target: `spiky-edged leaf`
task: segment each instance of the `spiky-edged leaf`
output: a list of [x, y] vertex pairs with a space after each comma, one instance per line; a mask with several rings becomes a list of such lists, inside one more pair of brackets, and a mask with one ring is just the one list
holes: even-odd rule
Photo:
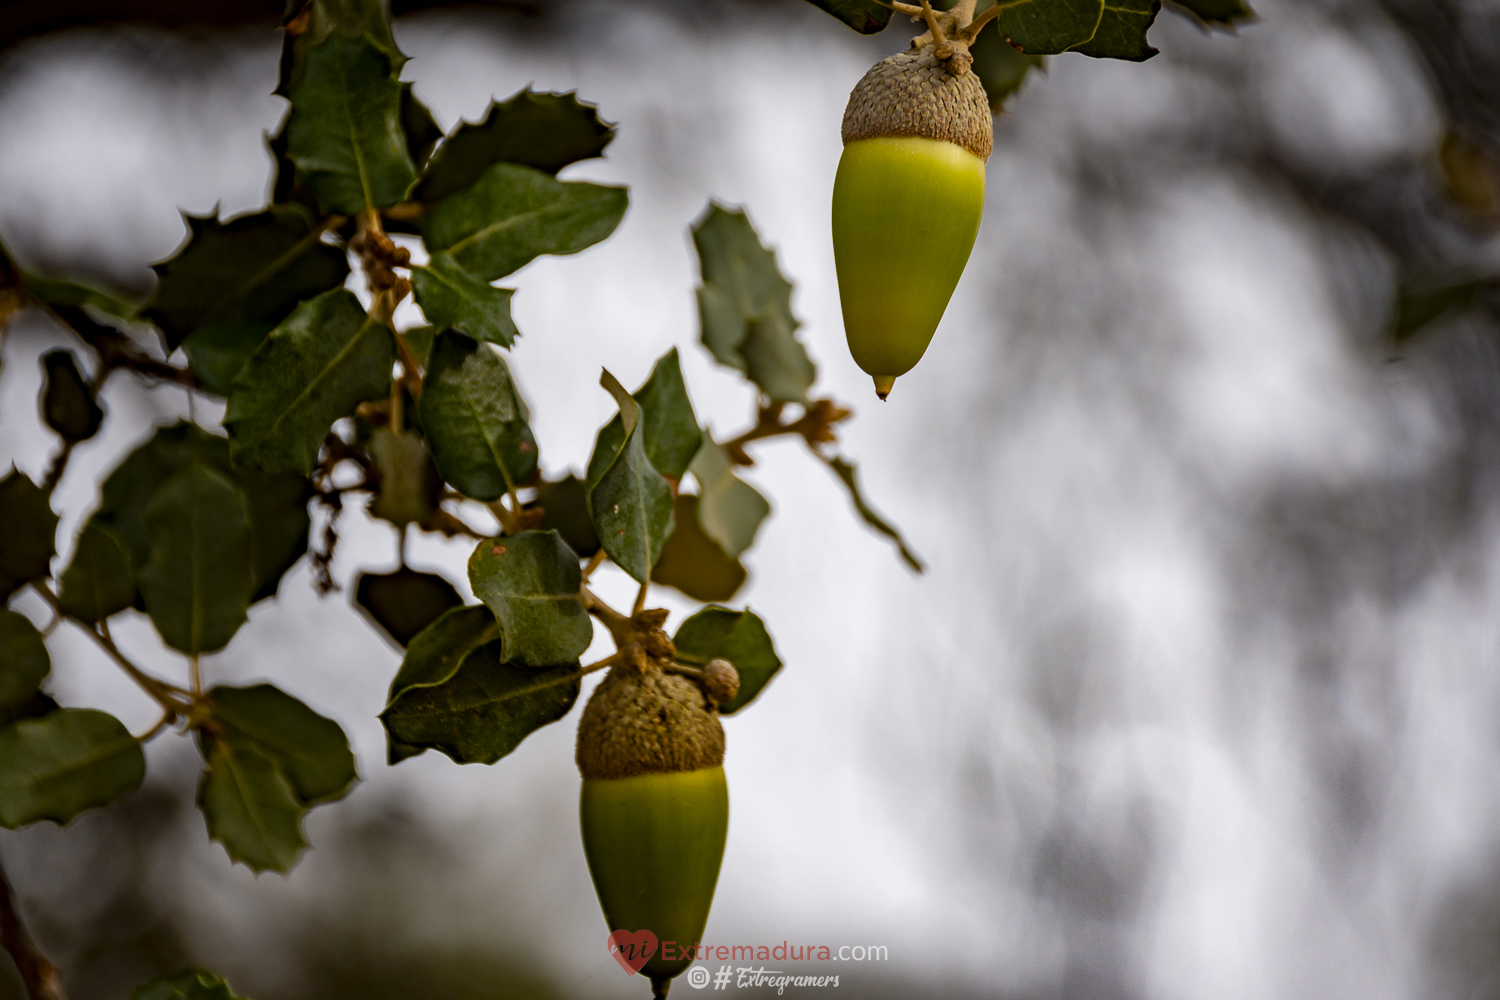
[[260, 750], [253, 741], [236, 738], [206, 738], [205, 747], [206, 767], [198, 789], [198, 806], [204, 815], [211, 838], [222, 843], [232, 860], [243, 862], [256, 872], [271, 870], [281, 872], [289, 870], [306, 844], [299, 822], [305, 809], [289, 779], [272, 758]]
[[893, 13], [892, 8], [872, 0], [808, 0], [813, 4], [837, 18], [853, 29], [863, 34], [872, 34], [881, 31], [888, 25]]
[[248, 687], [214, 686], [206, 695], [207, 714], [217, 738], [251, 745], [277, 765], [303, 804], [325, 802], [341, 797], [358, 778], [346, 735], [337, 723], [319, 714], [298, 699], [267, 683]]
[[403, 566], [394, 572], [385, 574], [359, 573], [354, 590], [356, 604], [397, 646], [406, 647], [419, 634], [447, 611], [462, 604], [462, 599], [451, 583], [439, 574], [419, 572]]
[[[681, 480], [703, 440], [682, 376], [677, 348], [673, 349], [657, 361], [647, 382], [631, 396], [641, 407], [645, 450], [654, 467], [668, 479]], [[589, 482], [596, 482], [606, 465], [618, 450], [624, 434], [621, 417], [617, 415], [599, 432], [590, 465]]]
[[719, 362], [739, 370], [773, 400], [802, 403], [815, 378], [815, 367], [795, 334], [799, 324], [790, 311], [791, 284], [780, 274], [774, 252], [764, 247], [744, 212], [713, 204], [693, 229], [693, 238], [700, 260], [702, 283], [698, 291], [702, 341]]
[[155, 492], [142, 513], [148, 533], [150, 555], [137, 580], [146, 609], [164, 642], [191, 657], [224, 648], [244, 621], [254, 586], [248, 506], [243, 491], [225, 475], [208, 466], [194, 464], [171, 478]]
[[298, 175], [313, 188], [324, 211], [351, 216], [364, 209], [386, 208], [403, 200], [417, 178], [402, 122], [402, 94], [389, 54], [366, 37], [353, 38], [336, 31], [321, 42], [306, 49], [299, 78], [290, 87], [291, 113], [286, 126], [287, 154], [296, 165]]
[[492, 102], [482, 122], [463, 122], [432, 159], [413, 195], [418, 201], [435, 202], [473, 183], [490, 165], [500, 162], [516, 163], [554, 175], [567, 164], [599, 156], [614, 136], [614, 126], [599, 119], [596, 107], [580, 102], [574, 93], [539, 93], [526, 89], [503, 102]]
[[31, 580], [48, 576], [53, 555], [58, 517], [50, 509], [49, 494], [18, 470], [13, 469], [4, 479], [0, 479], [0, 523], [4, 529], [4, 544], [0, 546], [0, 601]]
[[771, 511], [771, 505], [756, 489], [733, 474], [733, 465], [723, 447], [714, 442], [708, 433], [704, 432], [702, 445], [694, 457], [690, 470], [699, 483], [701, 498], [697, 510], [698, 520], [705, 533], [731, 557], [738, 557], [752, 545], [759, 527]]
[[431, 353], [419, 409], [423, 428], [436, 465], [444, 478], [463, 494], [481, 500], [494, 500], [532, 477], [537, 467], [539, 449], [527, 421], [527, 412], [504, 358], [491, 347], [450, 330], [437, 338]]
[[578, 182], [560, 182], [544, 172], [516, 164], [500, 163], [487, 168], [475, 183], [436, 204], [426, 222], [424, 232], [428, 249], [435, 254], [445, 250], [468, 273], [483, 283], [499, 279], [543, 254], [569, 254], [578, 252], [608, 237], [620, 222], [629, 201], [625, 188]]
[[602, 546], [613, 562], [639, 582], [646, 582], [673, 527], [673, 489], [646, 455], [640, 406], [607, 370], [601, 375], [601, 383], [614, 397], [619, 410], [624, 436], [612, 459], [604, 464], [596, 479], [591, 479], [589, 494], [589, 511]]
[[87, 808], [103, 806], [140, 786], [146, 763], [139, 744], [119, 721], [105, 712], [86, 709], [58, 709], [38, 718], [23, 718], [0, 729], [0, 825], [10, 829], [41, 820], [51, 820], [62, 825]]
[[489, 642], [470, 651], [453, 674], [437, 684], [408, 686], [395, 697], [381, 716], [392, 739], [413, 747], [438, 749], [459, 763], [493, 763], [513, 751], [529, 733], [566, 715], [578, 697], [581, 676], [577, 663], [537, 668], [501, 661], [502, 642]]
[[469, 577], [475, 595], [488, 606], [500, 624], [505, 662], [540, 667], [576, 661], [592, 642], [593, 626], [580, 598], [581, 574], [577, 556], [554, 531], [530, 531], [480, 542], [469, 559]]
[[83, 528], [67, 569], [60, 575], [59, 608], [69, 616], [85, 623], [94, 624], [130, 607], [134, 600], [136, 586], [129, 555], [120, 539], [112, 530], [96, 520], [91, 520]]
[[1018, 49], [1029, 55], [1045, 55], [1073, 51], [1096, 57], [1142, 61], [1156, 54], [1145, 38], [1160, 6], [1159, 0], [1013, 0], [1002, 5], [1003, 10], [995, 19], [997, 30]]
[[730, 600], [745, 582], [747, 575], [745, 568], [704, 532], [699, 523], [699, 496], [683, 493], [677, 496], [674, 506], [674, 527], [652, 572], [653, 582], [674, 587], [693, 599], [706, 602]]
[[362, 401], [387, 395], [396, 352], [390, 329], [365, 311], [351, 292], [337, 288], [300, 305], [256, 350], [235, 380], [223, 421], [231, 436], [231, 452], [236, 464], [251, 464], [270, 472], [284, 471], [311, 472], [328, 428]]
[[519, 334], [511, 317], [510, 304], [514, 291], [495, 287], [470, 275], [447, 253], [436, 253], [427, 266], [411, 268], [414, 295], [429, 322], [439, 327], [452, 327], [478, 340], [509, 348]]
[[25, 707], [37, 696], [40, 685], [50, 672], [50, 658], [42, 636], [28, 618], [16, 612], [0, 607], [0, 727], [20, 715]]
[[716, 658], [728, 660], [735, 666], [740, 678], [740, 688], [735, 698], [719, 707], [721, 715], [733, 714], [752, 701], [780, 669], [782, 665], [762, 620], [754, 613], [710, 605], [684, 621], [673, 639], [678, 658], [682, 662], [701, 666]]
[[[141, 314], [161, 329], [169, 349], [175, 349], [193, 333], [209, 325], [239, 329], [237, 344], [250, 337], [245, 328], [268, 330], [287, 316], [297, 303], [342, 284], [350, 271], [343, 249], [321, 242], [322, 227], [299, 205], [278, 205], [222, 223], [213, 215], [184, 217], [190, 230], [186, 241], [172, 258], [155, 266], [159, 283]], [[232, 337], [221, 331], [203, 339], [221, 345]]]

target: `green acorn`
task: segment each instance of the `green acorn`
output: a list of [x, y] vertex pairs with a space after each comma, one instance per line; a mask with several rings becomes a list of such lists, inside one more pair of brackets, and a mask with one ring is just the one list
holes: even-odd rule
[[879, 62], [855, 85], [841, 125], [844, 147], [833, 188], [832, 225], [836, 267], [847, 340], [855, 362], [874, 378], [877, 395], [885, 400], [897, 377], [914, 367], [927, 348], [965, 266], [977, 235], [984, 202], [985, 164], [993, 149], [993, 116], [982, 83], [970, 72], [967, 45], [935, 44], [923, 36], [913, 48]]
[[643, 659], [614, 666], [590, 698], [580, 721], [576, 760], [582, 774], [581, 823], [584, 848], [594, 885], [611, 932], [650, 930], [660, 943], [641, 971], [651, 979], [654, 996], [665, 997], [670, 980], [692, 964], [692, 947], [702, 939], [722, 859], [728, 828], [728, 790], [723, 768], [724, 738], [715, 703], [721, 694], [731, 698], [739, 683], [726, 661], [713, 661], [702, 677], [704, 686], [681, 675], [664, 672], [656, 662]]

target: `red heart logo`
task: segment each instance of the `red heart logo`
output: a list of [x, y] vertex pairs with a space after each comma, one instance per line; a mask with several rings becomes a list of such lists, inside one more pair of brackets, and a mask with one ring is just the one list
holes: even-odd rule
[[622, 929], [614, 931], [608, 938], [608, 950], [625, 971], [632, 976], [638, 973], [657, 948], [658, 938], [649, 928], [632, 933]]

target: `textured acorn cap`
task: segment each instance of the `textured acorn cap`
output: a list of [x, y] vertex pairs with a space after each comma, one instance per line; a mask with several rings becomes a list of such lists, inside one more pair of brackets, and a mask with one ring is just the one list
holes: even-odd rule
[[698, 685], [682, 676], [667, 674], [653, 665], [643, 673], [629, 664], [613, 667], [588, 701], [579, 724], [576, 759], [584, 778], [622, 778], [641, 774], [681, 772], [721, 766], [724, 758], [724, 734], [717, 714], [711, 707]]
[[993, 115], [983, 85], [972, 71], [956, 76], [936, 57], [935, 46], [909, 49], [882, 61], [870, 69], [853, 90], [842, 123], [843, 144], [863, 139], [887, 137], [916, 137], [952, 142], [986, 162], [993, 151]]

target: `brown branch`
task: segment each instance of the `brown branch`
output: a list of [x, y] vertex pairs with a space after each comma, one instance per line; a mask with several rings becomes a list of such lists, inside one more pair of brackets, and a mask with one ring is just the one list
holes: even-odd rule
[[755, 461], [744, 448], [748, 443], [773, 437], [793, 434], [802, 436], [809, 446], [816, 450], [822, 445], [837, 442], [834, 425], [850, 416], [851, 411], [839, 406], [830, 399], [820, 399], [806, 404], [802, 416], [791, 422], [783, 422], [781, 418], [784, 404], [778, 402], [760, 406], [755, 426], [723, 445], [732, 463], [750, 467]]
[[0, 864], [0, 944], [11, 957], [19, 973], [30, 1000], [66, 1000], [57, 969], [43, 956], [26, 929], [15, 903], [13, 891]]
[[[181, 688], [145, 673], [125, 656], [112, 640], [104, 623], [100, 622], [96, 629], [86, 623], [70, 617], [71, 621], [83, 632], [91, 637], [111, 659], [165, 710], [184, 715], [189, 713], [191, 706], [177, 696], [188, 697], [189, 693]], [[57, 614], [65, 616], [56, 594], [42, 580], [33, 580], [32, 586]]]

